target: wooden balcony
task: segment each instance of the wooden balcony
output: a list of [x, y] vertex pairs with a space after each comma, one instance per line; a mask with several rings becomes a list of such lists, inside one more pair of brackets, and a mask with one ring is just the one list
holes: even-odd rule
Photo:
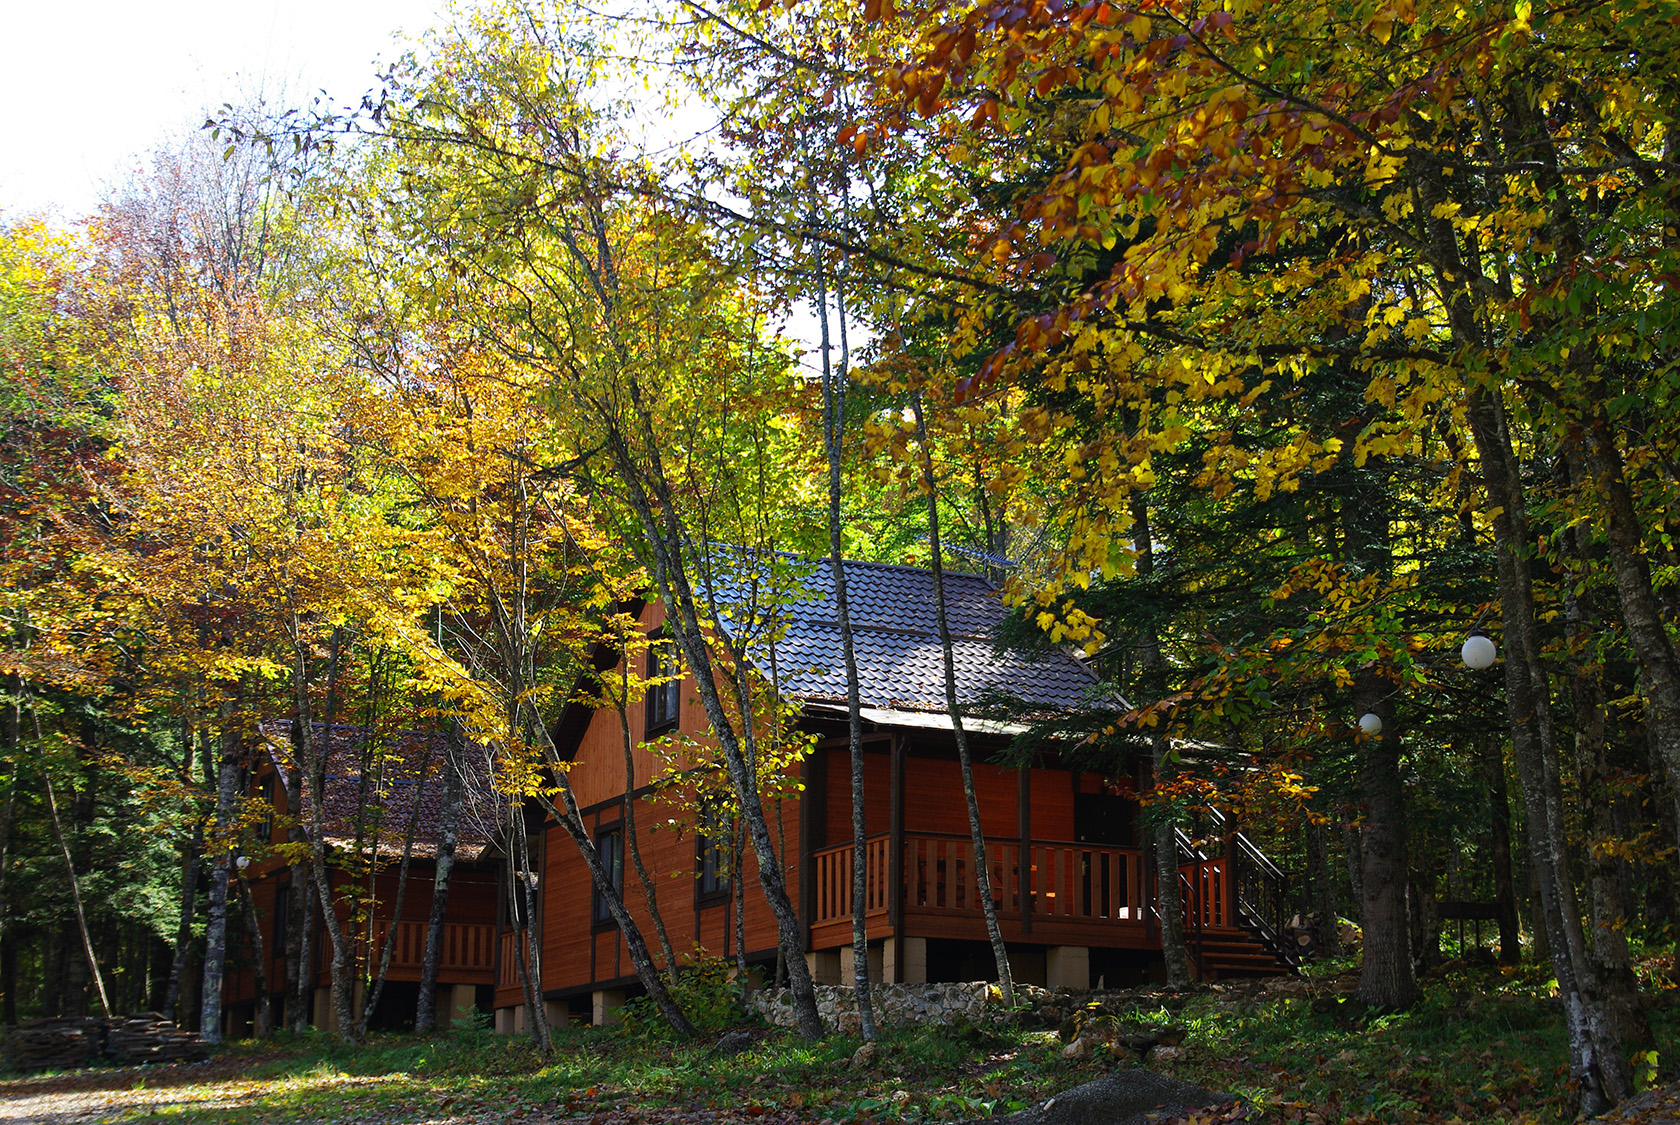
[[[438, 970], [440, 982], [452, 984], [491, 984], [495, 963], [495, 928], [492, 924], [445, 923], [442, 928]], [[418, 980], [423, 962], [427, 922], [406, 920], [398, 923], [393, 934], [389, 980]], [[390, 923], [388, 919], [376, 919], [372, 925], [373, 940], [365, 964], [376, 971], [383, 951], [383, 943]]]
[[[989, 839], [985, 847], [993, 899], [1005, 940], [1044, 944], [1075, 944], [1143, 948], [1159, 947], [1151, 871], [1142, 850], [1063, 842]], [[897, 872], [893, 870], [891, 836], [882, 834], [866, 839], [868, 932], [871, 939], [898, 933], [908, 936], [985, 940], [984, 917], [976, 885], [973, 844], [965, 835], [905, 834]], [[812, 925], [813, 948], [830, 948], [851, 943], [853, 846], [850, 842], [814, 853], [815, 909]], [[1194, 928], [1231, 926], [1230, 887], [1223, 858], [1183, 864], [1180, 871], [1187, 926]]]

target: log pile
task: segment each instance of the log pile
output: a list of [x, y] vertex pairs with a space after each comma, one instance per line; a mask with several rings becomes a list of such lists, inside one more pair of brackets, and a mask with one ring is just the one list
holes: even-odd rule
[[208, 1049], [198, 1034], [176, 1026], [156, 1013], [143, 1013], [105, 1022], [104, 1058], [119, 1065], [156, 1062], [198, 1061], [207, 1057]]
[[171, 1062], [204, 1059], [208, 1050], [197, 1034], [180, 1028], [155, 1013], [143, 1013], [128, 1017], [107, 1019], [75, 1017], [37, 1019], [24, 1022], [6, 1032], [1, 1050], [8, 1069], [19, 1072], [68, 1069], [108, 1063], [126, 1065], [147, 1062]]

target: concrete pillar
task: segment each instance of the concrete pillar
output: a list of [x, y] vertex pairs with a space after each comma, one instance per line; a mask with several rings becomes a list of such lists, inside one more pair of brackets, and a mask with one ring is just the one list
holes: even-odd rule
[[[879, 983], [883, 982], [883, 949], [879, 946], [867, 947], [867, 960], [871, 983]], [[840, 979], [839, 984], [843, 987], [850, 987], [854, 984], [852, 946], [848, 945], [839, 950], [840, 966]]]
[[437, 993], [436, 1021], [440, 1027], [451, 1027], [456, 1020], [470, 1021], [476, 1012], [476, 986], [458, 984], [451, 986], [438, 986]]
[[336, 1031], [336, 1015], [333, 1009], [330, 987], [318, 987], [313, 991], [311, 1024], [316, 1028], [328, 1032]]
[[732, 965], [728, 971], [728, 979], [732, 981], [741, 980], [744, 993], [750, 993], [758, 991], [764, 987], [765, 977], [765, 969], [761, 966], [754, 965], [748, 967], [745, 977], [741, 977], [738, 967]]
[[839, 952], [829, 950], [806, 952], [805, 957], [814, 985], [839, 985], [841, 977], [841, 961]]
[[623, 990], [604, 989], [594, 991], [592, 995], [593, 1023], [597, 1026], [617, 1025], [620, 1021], [618, 1010], [625, 1003], [626, 995]]
[[1046, 951], [1046, 988], [1061, 988], [1084, 989], [1090, 986], [1089, 948], [1081, 946], [1053, 946]]
[[570, 1022], [570, 1008], [568, 1002], [555, 1000], [544, 1000], [544, 1015], [545, 1021], [550, 1031], [562, 1030], [568, 1027]]
[[895, 937], [886, 939], [883, 943], [883, 980], [907, 984], [919, 984], [928, 982], [927, 953], [927, 942], [925, 938], [913, 937]]
[[1041, 987], [1047, 987], [1047, 959], [1043, 948], [1013, 947], [1008, 950], [1008, 958], [1013, 980], [1018, 984], [1026, 984]]
[[524, 1033], [526, 1026], [526, 1016], [524, 1006], [521, 1004], [497, 1009], [495, 1015], [495, 1029], [498, 1034], [513, 1035]]

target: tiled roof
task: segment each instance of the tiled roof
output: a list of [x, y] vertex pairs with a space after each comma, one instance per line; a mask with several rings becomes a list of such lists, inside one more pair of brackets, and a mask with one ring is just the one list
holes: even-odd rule
[[[363, 824], [363, 847], [376, 846], [381, 858], [399, 859], [416, 800], [420, 802], [411, 857], [435, 860], [444, 822], [444, 786], [441, 772], [445, 758], [445, 739], [441, 733], [402, 731], [378, 736], [377, 765], [364, 770], [364, 756], [369, 754], [364, 726], [334, 723], [327, 747], [324, 824], [326, 841], [330, 846], [347, 849], [355, 846], [358, 820]], [[499, 826], [501, 804], [491, 782], [490, 765], [482, 749], [469, 743], [463, 756], [463, 807], [456, 852], [457, 860], [474, 861], [489, 845]], [[288, 723], [270, 723], [262, 727], [276, 769], [285, 777], [294, 769]], [[303, 820], [305, 827], [312, 823], [313, 809], [305, 786]], [[327, 727], [314, 724], [315, 738], [322, 739]]]
[[[844, 565], [863, 705], [898, 710], [943, 710], [945, 706], [943, 661], [930, 571], [921, 568], [847, 560]], [[1003, 696], [1044, 712], [1064, 711], [1091, 702], [1098, 679], [1081, 661], [1061, 650], [1030, 653], [996, 649], [994, 636], [1006, 613], [996, 589], [982, 577], [947, 572], [944, 581], [959, 700], [966, 708]], [[781, 609], [786, 625], [774, 648], [776, 674], [785, 693], [814, 702], [845, 701], [847, 688], [830, 561], [822, 559], [796, 563], [798, 596]], [[746, 600], [744, 581], [720, 592], [720, 600], [737, 606]], [[772, 669], [768, 642], [754, 646], [754, 661], [767, 676]], [[726, 620], [725, 626], [738, 631], [740, 623]]]

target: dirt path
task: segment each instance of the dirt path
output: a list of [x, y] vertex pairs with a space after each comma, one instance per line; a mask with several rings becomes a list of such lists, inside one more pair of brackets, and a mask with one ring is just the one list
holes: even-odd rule
[[263, 1083], [240, 1076], [248, 1067], [248, 1060], [204, 1062], [134, 1067], [0, 1081], [0, 1122], [36, 1125], [95, 1125], [183, 1105], [203, 1109], [226, 1109], [232, 1117], [242, 1105], [262, 1096]]

